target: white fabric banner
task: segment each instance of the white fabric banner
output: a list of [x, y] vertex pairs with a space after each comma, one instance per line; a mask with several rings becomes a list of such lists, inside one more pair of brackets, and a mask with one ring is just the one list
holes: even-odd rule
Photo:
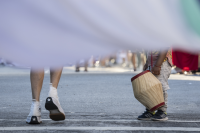
[[200, 50], [200, 38], [192, 31], [188, 27], [183, 17], [180, 5], [180, 0], [81, 0], [33, 0], [35, 1], [19, 0], [15, 1], [1, 0], [0, 3], [0, 56], [7, 59], [23, 65], [37, 67], [63, 65], [69, 63], [74, 63], [80, 59], [86, 59], [93, 55], [106, 55], [121, 49], [128, 49], [132, 50], [139, 49], [159, 49], [174, 46], [194, 50]]

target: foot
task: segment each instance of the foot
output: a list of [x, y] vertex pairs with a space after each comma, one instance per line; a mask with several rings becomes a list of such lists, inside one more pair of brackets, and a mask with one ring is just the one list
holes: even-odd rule
[[29, 115], [27, 116], [26, 123], [31, 124], [38, 124], [42, 123], [41, 116], [41, 110], [40, 103], [37, 101], [33, 100], [32, 103]]
[[64, 111], [61, 106], [59, 100], [58, 96], [57, 95], [57, 89], [51, 86], [50, 87], [49, 95], [46, 100], [45, 107], [49, 112], [50, 110], [50, 115], [49, 115], [52, 120], [56, 121], [65, 120], [65, 115]]
[[136, 119], [141, 120], [151, 120], [151, 117], [154, 116], [155, 113], [153, 112], [148, 111], [150, 110], [146, 110], [142, 115], [138, 116], [138, 118]]
[[156, 121], [164, 121], [168, 120], [167, 113], [161, 110], [158, 110], [155, 115], [151, 118], [151, 120]]

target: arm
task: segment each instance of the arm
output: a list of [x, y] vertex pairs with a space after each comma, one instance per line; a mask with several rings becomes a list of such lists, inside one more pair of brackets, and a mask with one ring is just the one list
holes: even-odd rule
[[160, 52], [158, 59], [155, 65], [152, 69], [152, 73], [155, 75], [159, 75], [160, 74], [161, 66], [163, 62], [166, 57], [166, 55], [168, 51], [164, 51]]

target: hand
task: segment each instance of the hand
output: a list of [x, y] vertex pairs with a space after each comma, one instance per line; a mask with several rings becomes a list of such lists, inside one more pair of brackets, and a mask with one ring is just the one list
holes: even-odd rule
[[148, 67], [148, 65], [146, 63], [143, 68], [144, 72]]
[[161, 68], [157, 67], [154, 66], [152, 69], [152, 74], [157, 75], [161, 74], [160, 73]]

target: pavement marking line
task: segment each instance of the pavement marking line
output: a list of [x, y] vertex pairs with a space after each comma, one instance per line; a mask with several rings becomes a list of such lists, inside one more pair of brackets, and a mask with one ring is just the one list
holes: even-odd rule
[[180, 127], [49, 127], [51, 126], [39, 127], [35, 126], [33, 127], [29, 127], [25, 126], [27, 127], [0, 127], [0, 130], [7, 131], [17, 131], [22, 130], [20, 131], [29, 130], [80, 130], [78, 131], [83, 130], [105, 130], [122, 131], [200, 131], [200, 128], [196, 128]]
[[[86, 121], [88, 122], [92, 121], [90, 122], [150, 122], [150, 120], [148, 121], [132, 120], [116, 120], [112, 119], [114, 120], [100, 119], [96, 120], [92, 119], [66, 119], [63, 121], [67, 121], [70, 122], [70, 121], [75, 122], [77, 121], [82, 122]], [[177, 122], [182, 123], [180, 122], [185, 123], [196, 123], [200, 122], [200, 121], [192, 121], [178, 120], [168, 120], [163, 122], [166, 122], [164, 123], [169, 122]], [[0, 119], [0, 121], [27, 121], [24, 119]], [[50, 119], [42, 119], [42, 121], [53, 121]]]

